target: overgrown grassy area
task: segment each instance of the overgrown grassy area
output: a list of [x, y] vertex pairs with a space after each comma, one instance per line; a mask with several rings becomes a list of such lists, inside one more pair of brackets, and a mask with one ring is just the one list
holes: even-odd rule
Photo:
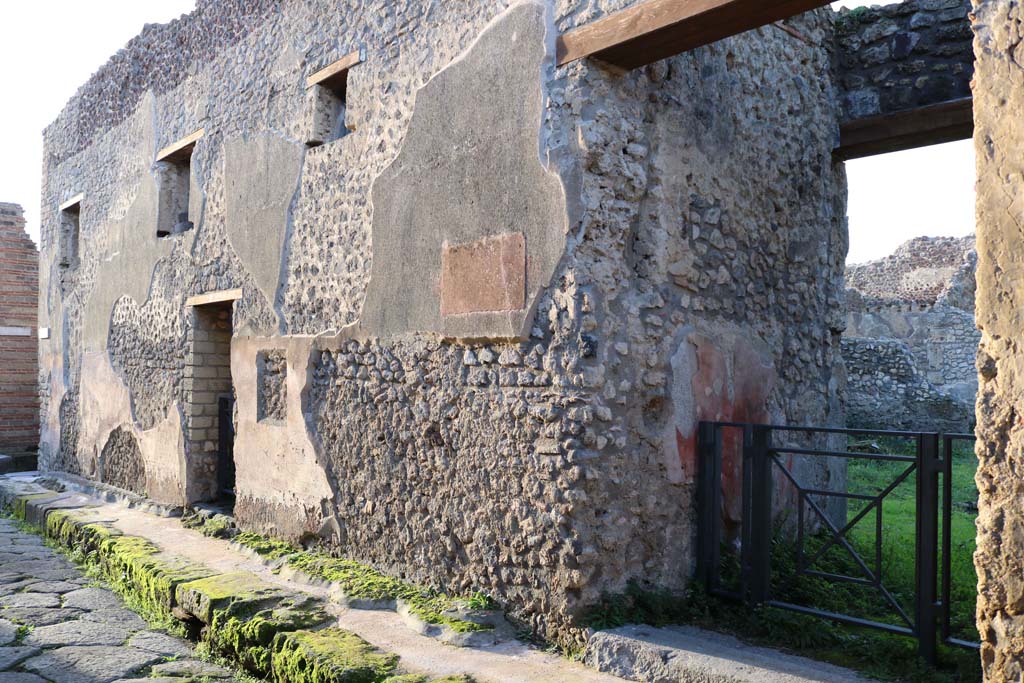
[[[977, 652], [940, 646], [938, 667], [930, 670], [918, 657], [914, 638], [834, 623], [824, 619], [771, 608], [751, 610], [742, 604], [710, 597], [697, 585], [685, 594], [674, 594], [633, 585], [623, 594], [607, 596], [591, 610], [586, 622], [594, 628], [609, 628], [629, 623], [689, 624], [734, 634], [745, 640], [848, 667], [882, 680], [922, 683], [975, 683], [982, 679]], [[902, 621], [885, 598], [873, 587], [797, 575], [797, 551], [792, 522], [775, 536], [772, 557], [772, 597], [778, 600], [897, 625]], [[952, 544], [952, 636], [977, 641], [974, 620], [976, 581], [973, 565], [974, 533], [977, 493], [974, 486], [975, 457], [971, 443], [958, 444], [954, 454]], [[912, 618], [915, 581], [915, 479], [912, 475], [885, 498], [882, 509], [881, 581]], [[889, 486], [909, 464], [868, 460], [850, 461], [847, 473], [847, 492], [876, 495]], [[849, 534], [850, 542], [870, 569], [875, 570], [875, 515], [872, 510]], [[832, 547], [810, 567], [821, 572], [863, 577], [862, 571], [845, 548]], [[892, 441], [849, 444], [851, 449], [912, 456], [913, 442]], [[722, 583], [731, 587], [739, 575], [738, 559], [723, 546]], [[809, 559], [831, 536], [819, 531], [807, 539], [804, 557]], [[850, 501], [845, 518], [851, 521], [867, 502]]]

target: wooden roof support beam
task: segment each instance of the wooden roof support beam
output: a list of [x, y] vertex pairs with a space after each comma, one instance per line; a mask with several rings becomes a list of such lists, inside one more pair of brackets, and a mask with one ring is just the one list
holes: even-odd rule
[[205, 135], [205, 129], [199, 129], [191, 134], [175, 142], [160, 150], [157, 154], [156, 161], [178, 162], [186, 160], [190, 157], [197, 142]]
[[836, 157], [846, 160], [905, 150], [970, 138], [973, 134], [973, 98], [967, 97], [913, 109], [853, 120], [842, 124], [840, 128], [840, 144], [834, 153]]
[[570, 31], [559, 37], [557, 45], [557, 60], [559, 66], [584, 58], [591, 57], [626, 70], [631, 70], [692, 49], [829, 4], [828, 0], [646, 0], [635, 5]]

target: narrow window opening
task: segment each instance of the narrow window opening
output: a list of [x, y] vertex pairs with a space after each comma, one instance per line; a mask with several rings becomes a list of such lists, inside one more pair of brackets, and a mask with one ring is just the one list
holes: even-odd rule
[[195, 223], [190, 195], [192, 174], [191, 163], [196, 141], [204, 134], [201, 130], [164, 149], [158, 154], [156, 168], [159, 191], [159, 199], [157, 229], [157, 238], [165, 238], [184, 233], [192, 229]]
[[348, 76], [351, 68], [363, 60], [361, 52], [356, 51], [320, 70], [307, 79], [309, 90], [309, 118], [306, 144], [310, 147], [316, 147], [342, 138], [352, 130], [346, 123]]
[[60, 206], [58, 254], [62, 291], [66, 292], [73, 286], [80, 261], [80, 231], [81, 195]]

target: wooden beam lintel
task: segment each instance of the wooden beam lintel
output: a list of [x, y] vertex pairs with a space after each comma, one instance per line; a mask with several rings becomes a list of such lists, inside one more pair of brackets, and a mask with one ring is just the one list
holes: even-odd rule
[[625, 70], [631, 70], [755, 28], [773, 23], [829, 4], [827, 0], [646, 0], [637, 4], [565, 33], [557, 40], [557, 64], [561, 66], [580, 59], [591, 57]]
[[840, 143], [834, 152], [835, 157], [846, 160], [894, 152], [970, 138], [973, 134], [973, 99], [968, 97], [906, 110], [849, 121], [840, 125]]

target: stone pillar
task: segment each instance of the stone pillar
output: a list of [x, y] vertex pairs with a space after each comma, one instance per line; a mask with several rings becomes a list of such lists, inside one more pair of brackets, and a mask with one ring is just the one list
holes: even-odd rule
[[38, 251], [26, 232], [22, 209], [18, 204], [0, 203], [0, 453], [17, 457], [26, 454], [34, 454], [38, 447], [39, 437], [37, 310], [38, 294]]
[[1018, 0], [975, 0], [975, 31], [976, 73], [974, 85], [975, 142], [977, 157], [977, 240], [978, 259], [977, 321], [982, 332], [978, 361], [980, 386], [977, 404], [979, 468], [977, 478], [980, 493], [976, 563], [979, 576], [978, 624], [982, 640], [982, 660], [987, 683], [1019, 683], [1024, 671], [1024, 428], [1024, 234], [1024, 16], [1024, 8]]

